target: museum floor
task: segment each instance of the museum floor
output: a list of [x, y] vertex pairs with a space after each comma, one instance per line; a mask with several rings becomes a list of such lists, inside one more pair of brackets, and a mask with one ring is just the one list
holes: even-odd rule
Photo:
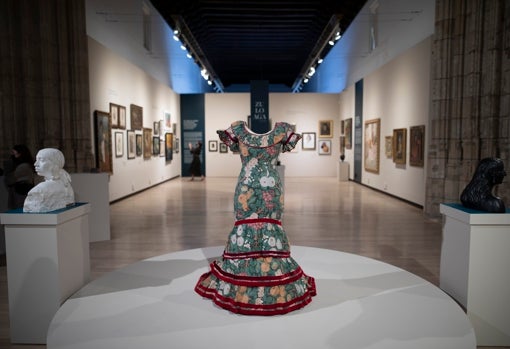
[[[286, 178], [285, 183], [286, 192], [283, 225], [292, 245], [323, 248], [362, 255], [391, 264], [417, 275], [436, 285], [439, 281], [439, 263], [441, 243], [441, 222], [428, 220], [423, 217], [421, 209], [368, 188], [351, 182], [338, 182], [336, 178]], [[110, 205], [111, 223], [111, 240], [91, 243], [91, 279], [96, 279], [106, 273], [144, 259], [172, 252], [209, 246], [222, 246], [233, 223], [233, 206], [232, 201], [236, 178], [208, 178], [204, 181], [190, 181], [185, 177], [172, 180]], [[0, 263], [0, 348], [45, 348], [45, 345], [10, 345], [5, 260]]]

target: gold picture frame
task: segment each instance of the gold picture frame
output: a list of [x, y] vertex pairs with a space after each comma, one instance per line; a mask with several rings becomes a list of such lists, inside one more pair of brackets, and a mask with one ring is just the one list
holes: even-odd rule
[[380, 119], [373, 119], [365, 122], [364, 137], [364, 167], [366, 171], [378, 174], [379, 173], [380, 155]]
[[407, 129], [405, 128], [393, 129], [393, 148], [392, 146], [393, 154], [393, 159], [394, 163], [399, 164], [406, 164], [406, 153], [407, 133]]
[[409, 162], [411, 166], [424, 167], [425, 132], [425, 128], [424, 124], [419, 126], [414, 126], [410, 127], [410, 160]]

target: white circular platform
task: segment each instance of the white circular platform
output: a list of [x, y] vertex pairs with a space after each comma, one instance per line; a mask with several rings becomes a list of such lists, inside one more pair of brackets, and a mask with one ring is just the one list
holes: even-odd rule
[[204, 299], [194, 292], [194, 287], [200, 275], [208, 270], [209, 261], [221, 255], [223, 247], [196, 249], [167, 254], [141, 261], [107, 274], [87, 285], [64, 303], [55, 316], [48, 331], [47, 349], [134, 348], [168, 349], [241, 348], [343, 348], [434, 349], [445, 348], [476, 349], [476, 343], [474, 331], [466, 315], [454, 301], [436, 286], [408, 272], [388, 264], [357, 255], [322, 249], [292, 246], [292, 255], [307, 274], [316, 278], [317, 294], [311, 303], [302, 309], [285, 315], [268, 317], [237, 315], [217, 307], [209, 300]]

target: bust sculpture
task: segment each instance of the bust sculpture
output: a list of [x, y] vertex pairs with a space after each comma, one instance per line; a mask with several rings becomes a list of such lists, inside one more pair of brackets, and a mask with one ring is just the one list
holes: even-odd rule
[[44, 181], [40, 183], [29, 191], [24, 203], [23, 212], [48, 212], [74, 205], [74, 192], [71, 186], [71, 179], [69, 174], [63, 169], [65, 162], [64, 156], [60, 150], [53, 148], [46, 148], [41, 150], [37, 154], [35, 164], [34, 164], [37, 174], [44, 177]]
[[505, 213], [506, 211], [505, 205], [502, 199], [493, 195], [492, 191], [494, 186], [498, 184], [501, 184], [506, 174], [504, 170], [504, 165], [502, 160], [497, 158], [484, 158], [479, 163], [471, 181], [470, 182], [463, 191], [460, 198], [462, 203], [465, 207], [492, 213]]

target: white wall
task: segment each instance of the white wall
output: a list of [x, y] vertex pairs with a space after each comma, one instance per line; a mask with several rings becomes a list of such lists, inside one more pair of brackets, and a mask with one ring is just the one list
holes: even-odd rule
[[[94, 110], [109, 112], [109, 103], [115, 103], [126, 107], [127, 127], [129, 129], [130, 122], [129, 107], [131, 103], [143, 107], [143, 127], [153, 128], [153, 122], [163, 120], [165, 111], [170, 112], [173, 122], [177, 123], [179, 130], [180, 116], [180, 97], [167, 86], [154, 79], [139, 68], [89, 37], [89, 60], [91, 123], [91, 127], [93, 131], [93, 114]], [[115, 157], [114, 149], [112, 149], [113, 171], [109, 181], [109, 197], [111, 201], [121, 198], [161, 182], [180, 175], [181, 171], [181, 162], [180, 153], [176, 154], [171, 162], [166, 162], [164, 157], [154, 156], [145, 161], [141, 155], [133, 159], [127, 159], [127, 151], [119, 158]], [[125, 147], [127, 139], [126, 130], [112, 129], [112, 140], [115, 132], [123, 132]], [[135, 132], [141, 135], [141, 130]]]
[[[427, 134], [429, 130], [430, 69], [431, 50], [431, 39], [427, 38], [395, 59], [364, 78], [363, 113], [364, 121], [380, 118], [381, 122], [379, 175], [364, 170], [363, 163], [362, 182], [367, 185], [420, 205], [424, 205], [426, 177], [426, 164]], [[385, 136], [391, 136], [395, 128], [407, 128], [407, 146], [406, 165], [395, 164], [392, 159], [386, 157], [384, 148]], [[410, 126], [425, 125], [426, 142], [425, 147], [425, 167], [409, 166], [409, 140]], [[354, 89], [352, 85], [340, 95], [340, 114], [342, 119], [354, 118]], [[353, 150], [346, 150], [346, 160], [353, 164]], [[353, 178], [353, 171], [351, 165], [351, 178]]]
[[[279, 121], [284, 121], [296, 125], [296, 132], [316, 132], [318, 138], [319, 120], [333, 120], [334, 133], [332, 138], [325, 138], [332, 141], [332, 155], [319, 155], [318, 150], [302, 150], [301, 141], [291, 153], [283, 153], [279, 159], [285, 167], [287, 177], [326, 177], [337, 176], [337, 165], [339, 157], [339, 134], [340, 130], [338, 108], [338, 94], [305, 94], [271, 93], [269, 97], [269, 114], [273, 124]], [[240, 169], [239, 154], [212, 152], [207, 151], [209, 140], [218, 140], [215, 130], [228, 128], [233, 121], [240, 120], [246, 120], [250, 112], [250, 96], [247, 92], [237, 94], [207, 94], [205, 106], [206, 112], [206, 174], [211, 177], [232, 176], [237, 176]]]

